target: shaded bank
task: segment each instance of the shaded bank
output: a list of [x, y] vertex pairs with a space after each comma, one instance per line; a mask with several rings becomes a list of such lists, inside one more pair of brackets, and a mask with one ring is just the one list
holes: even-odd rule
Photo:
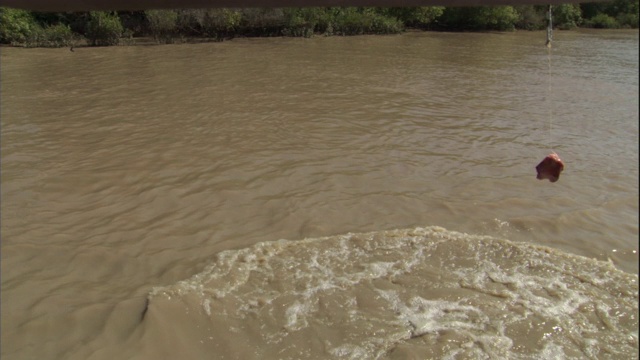
[[[523, 5], [515, 6], [443, 7], [439, 6], [421, 7], [359, 7], [204, 9], [154, 10], [141, 11], [48, 13], [4, 8], [0, 8], [0, 43], [30, 47], [58, 47], [84, 43], [95, 46], [104, 46], [134, 43], [133, 38], [152, 37], [159, 43], [185, 42], [189, 39], [220, 41], [235, 37], [281, 36], [310, 37], [316, 35], [328, 36], [337, 35], [394, 34], [402, 32], [409, 28], [445, 31], [508, 31], [517, 29], [536, 30], [545, 28], [547, 20], [545, 16], [546, 6]], [[615, 28], [638, 28], [638, 0], [617, 0], [609, 3], [562, 4], [554, 7], [554, 25], [561, 30], [578, 27]]]

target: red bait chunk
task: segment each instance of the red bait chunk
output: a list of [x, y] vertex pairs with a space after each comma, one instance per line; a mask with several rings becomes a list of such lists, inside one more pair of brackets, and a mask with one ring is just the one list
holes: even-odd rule
[[547, 179], [551, 182], [555, 182], [559, 179], [560, 173], [564, 170], [564, 165], [562, 161], [557, 154], [553, 153], [546, 157], [543, 161], [536, 166], [537, 174], [537, 179], [542, 180]]

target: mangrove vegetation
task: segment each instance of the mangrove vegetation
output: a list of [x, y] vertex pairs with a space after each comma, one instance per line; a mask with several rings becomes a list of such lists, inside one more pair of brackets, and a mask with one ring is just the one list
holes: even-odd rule
[[[442, 31], [485, 31], [540, 30], [547, 26], [547, 6], [525, 6], [431, 7], [340, 7], [314, 8], [248, 8], [190, 9], [106, 12], [102, 11], [60, 13], [38, 12], [7, 8], [0, 8], [0, 43], [26, 47], [56, 47], [86, 45], [91, 46], [106, 46], [133, 43], [135, 38], [150, 38], [159, 43], [187, 42], [195, 39], [202, 41], [220, 41], [236, 37], [265, 36], [289, 36], [298, 37], [375, 34], [395, 34], [411, 29]], [[553, 23], [556, 28], [569, 29], [580, 27], [605, 28], [638, 28], [639, 11], [638, 0], [615, 0], [610, 2], [600, 3], [564, 4], [553, 7]]]

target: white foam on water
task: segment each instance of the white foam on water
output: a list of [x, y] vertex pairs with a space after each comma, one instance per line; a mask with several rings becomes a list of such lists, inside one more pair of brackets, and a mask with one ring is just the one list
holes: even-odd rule
[[[456, 271], [462, 282], [463, 286], [498, 296], [508, 297], [513, 303], [521, 305], [530, 312], [539, 314], [550, 318], [573, 313], [583, 304], [589, 301], [587, 297], [578, 291], [571, 290], [558, 276], [548, 276], [528, 275], [521, 269], [517, 271], [506, 271], [490, 261], [483, 260], [479, 262], [476, 268]], [[494, 293], [490, 289], [489, 283], [506, 285], [501, 290]]]
[[338, 347], [334, 348], [329, 351], [330, 354], [337, 358], [344, 359], [354, 359], [352, 360], [361, 359], [366, 359], [369, 354], [368, 350], [361, 347], [351, 344], [345, 344]]
[[544, 347], [540, 353], [541, 359], [550, 360], [562, 360], [566, 359], [564, 352], [562, 347], [552, 342], [547, 342]]
[[448, 359], [460, 358], [533, 359], [627, 358], [638, 351], [638, 276], [621, 272], [610, 264], [563, 253], [552, 249], [448, 231], [438, 226], [290, 241], [282, 240], [257, 244], [248, 248], [220, 253], [205, 270], [189, 279], [167, 287], [154, 288], [149, 297], [151, 304], [156, 297], [187, 302], [185, 296], [199, 298], [201, 316], [207, 318], [219, 328], [248, 329], [235, 331], [233, 339], [256, 349], [255, 353], [284, 359], [301, 357], [347, 359], [375, 359], [413, 357]]
[[[399, 319], [409, 324], [411, 328], [411, 334], [413, 337], [444, 330], [477, 329], [483, 328], [483, 324], [488, 322], [487, 319], [482, 319], [483, 315], [480, 310], [472, 306], [460, 305], [460, 302], [442, 301], [434, 301], [426, 300], [420, 297], [413, 297], [407, 305], [401, 300], [395, 291], [386, 291], [378, 290], [382, 297], [390, 303], [391, 307], [397, 314]], [[473, 321], [472, 318], [481, 318], [481, 321]]]

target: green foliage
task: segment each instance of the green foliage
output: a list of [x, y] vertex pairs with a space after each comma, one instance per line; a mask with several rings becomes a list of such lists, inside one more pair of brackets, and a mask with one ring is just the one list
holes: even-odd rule
[[558, 27], [560, 29], [572, 29], [578, 27], [582, 22], [582, 10], [578, 4], [563, 4], [552, 7], [553, 21], [554, 27]]
[[519, 13], [511, 6], [480, 6], [477, 7], [446, 8], [443, 14], [440, 22], [446, 29], [465, 30], [488, 30], [507, 31], [515, 29], [515, 25], [520, 19]]
[[406, 29], [403, 23], [397, 19], [383, 16], [381, 15], [375, 14], [371, 16], [371, 27], [368, 33], [375, 34], [395, 34], [403, 32]]
[[435, 6], [431, 7], [417, 7], [411, 16], [407, 17], [406, 20], [408, 23], [414, 26], [427, 26], [437, 21], [437, 20], [444, 12], [445, 7], [439, 6]]
[[610, 29], [619, 27], [619, 25], [616, 20], [616, 19], [606, 14], [600, 13], [587, 21], [586, 25], [590, 27], [597, 28], [606, 28]]
[[35, 17], [29, 12], [22, 10], [4, 8], [0, 8], [0, 42], [11, 44], [15, 46], [36, 47], [58, 47], [69, 46], [73, 44], [76, 37], [68, 25], [61, 24], [42, 26], [36, 22]]
[[379, 12], [383, 15], [391, 16], [396, 18], [407, 26], [418, 28], [430, 28], [444, 12], [445, 8], [441, 6], [433, 6], [431, 7], [400, 7], [382, 8]]
[[285, 23], [285, 14], [284, 9], [276, 8], [248, 8], [246, 9], [242, 9], [242, 17], [239, 25], [240, 33], [251, 36], [280, 36]]
[[371, 27], [371, 19], [360, 15], [357, 11], [357, 8], [351, 7], [349, 8], [339, 9], [334, 15], [332, 22], [332, 26], [334, 34], [341, 35], [360, 35], [365, 33], [365, 30]]
[[221, 39], [232, 34], [240, 25], [242, 18], [242, 14], [239, 10], [223, 8], [221, 9], [211, 9], [204, 11], [203, 16], [199, 18], [199, 24], [205, 36]]
[[480, 12], [491, 29], [501, 31], [506, 31], [515, 30], [515, 24], [520, 18], [518, 12], [511, 6], [499, 6], [495, 7], [483, 7], [484, 12]]
[[[70, 12], [62, 13], [34, 12], [0, 7], [0, 43], [7, 43], [19, 46], [68, 46], [84, 35], [90, 45], [115, 45], [121, 43], [134, 44], [133, 36], [152, 35], [158, 42], [171, 43], [177, 38], [198, 37], [220, 40], [236, 36], [287, 36], [310, 37], [316, 34], [333, 35], [390, 34], [402, 32], [407, 27], [452, 31], [507, 31], [515, 29], [540, 30], [547, 26], [546, 14], [548, 7], [543, 5], [522, 5], [516, 6], [443, 7], [439, 6], [417, 7], [333, 7], [213, 9], [189, 9], [109, 12]], [[556, 28], [569, 29], [581, 26], [604, 28], [638, 28], [639, 0], [612, 0], [608, 2], [557, 5], [553, 7], [553, 23]]]
[[608, 2], [586, 3], [580, 4], [583, 16], [585, 20], [585, 26], [603, 28], [638, 28], [639, 8], [639, 0], [616, 0]]
[[39, 28], [34, 32], [28, 42], [28, 46], [49, 47], [64, 47], [73, 45], [76, 37], [68, 25], [60, 24]]
[[616, 18], [616, 22], [618, 23], [618, 27], [631, 28], [638, 28], [639, 26], [640, 7], [639, 0], [614, 0], [608, 10], [607, 14], [611, 16]]
[[518, 13], [519, 17], [515, 24], [515, 28], [526, 30], [540, 30], [546, 27], [546, 22], [544, 13], [546, 10], [542, 8], [537, 6], [527, 5], [523, 5], [519, 6], [514, 6], [515, 11]]
[[89, 15], [90, 19], [87, 25], [86, 36], [91, 46], [106, 46], [119, 44], [120, 40], [123, 34], [124, 29], [119, 18], [116, 13], [100, 11], [96, 12], [90, 12]]
[[618, 22], [619, 27], [624, 28], [630, 28], [637, 29], [639, 26], [639, 18], [638, 14], [634, 14], [622, 13], [616, 17], [617, 24]]
[[607, 4], [609, 5], [605, 9], [605, 13], [613, 17], [616, 17], [621, 14], [635, 14], [637, 17], [640, 8], [638, 0], [615, 0]]
[[402, 32], [404, 28], [403, 24], [396, 18], [386, 16], [376, 13], [372, 8], [362, 8], [348, 7], [346, 8], [334, 8], [330, 26], [333, 34], [340, 35], [384, 34], [389, 34]]
[[0, 8], [0, 43], [26, 46], [28, 41], [39, 29], [39, 27], [35, 20], [28, 11], [8, 8]]
[[199, 9], [183, 9], [181, 10], [177, 10], [177, 18], [176, 25], [177, 31], [186, 36], [203, 36], [202, 32], [201, 25], [205, 10]]
[[190, 36], [201, 36], [209, 38], [214, 38], [221, 40], [227, 37], [232, 37], [238, 30], [242, 17], [242, 11], [235, 9], [220, 8], [222, 9], [188, 9], [176, 11], [177, 15], [176, 31], [183, 35]]
[[124, 29], [124, 38], [128, 35], [133, 36], [143, 36], [147, 34], [149, 25], [146, 16], [145, 11], [119, 11], [118, 15]]
[[148, 23], [148, 28], [150, 32], [158, 42], [172, 43], [177, 24], [178, 16], [177, 12], [170, 10], [148, 10], [144, 12]]
[[312, 37], [318, 24], [323, 18], [322, 10], [318, 8], [289, 8], [284, 10], [285, 23], [282, 34], [286, 36], [305, 37]]

